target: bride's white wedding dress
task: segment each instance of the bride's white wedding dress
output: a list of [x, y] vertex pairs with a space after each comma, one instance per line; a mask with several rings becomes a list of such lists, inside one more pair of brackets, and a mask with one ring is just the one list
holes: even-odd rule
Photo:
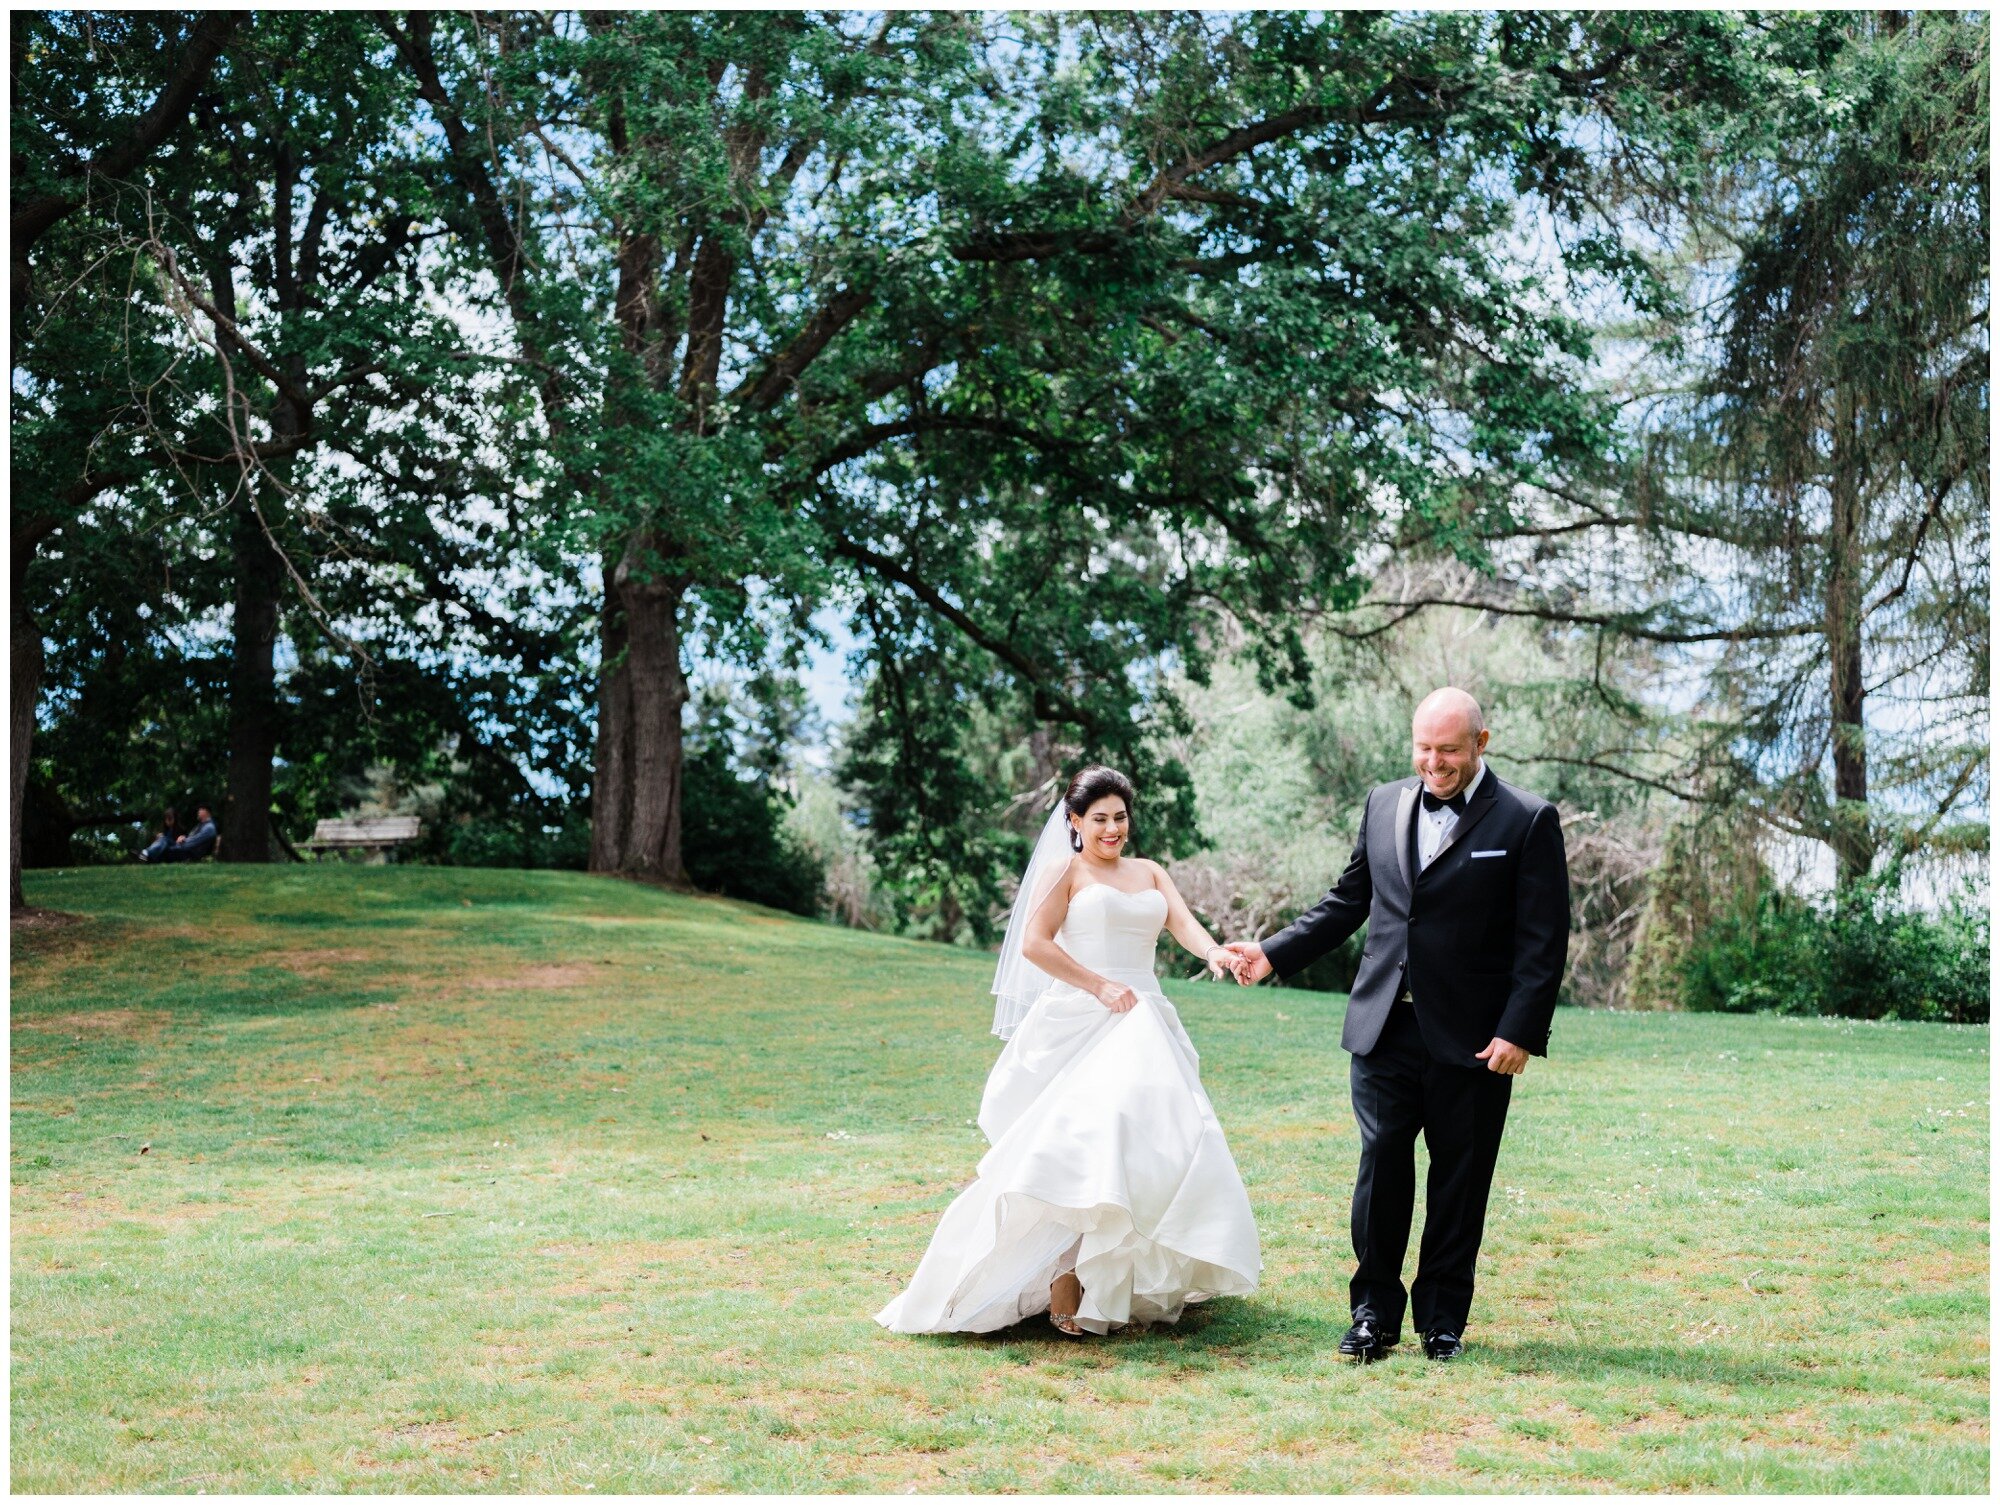
[[1132, 1010], [1115, 1014], [1090, 994], [1058, 981], [1037, 998], [996, 1062], [986, 1083], [978, 1124], [992, 1146], [978, 1165], [978, 1178], [948, 1207], [908, 1288], [878, 1313], [876, 1321], [895, 1332], [990, 1332], [1048, 1310], [1050, 1282], [1073, 1266], [1084, 1291], [1076, 1322], [1096, 1334], [1128, 1322], [1175, 1322], [1188, 1302], [1254, 1291], [1261, 1266], [1259, 1242], [1247, 1195], [1198, 1072], [1198, 1056], [1151, 968], [1155, 942], [1167, 915], [1167, 897], [1154, 888], [1134, 894], [1093, 883], [1073, 897], [1057, 942], [1085, 968], [1132, 988], [1140, 1000]]

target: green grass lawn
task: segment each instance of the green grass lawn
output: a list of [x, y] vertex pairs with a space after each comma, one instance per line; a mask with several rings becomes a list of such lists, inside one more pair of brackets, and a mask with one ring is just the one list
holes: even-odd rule
[[12, 1487], [26, 1491], [1541, 1491], [1598, 1490], [1986, 1492], [1988, 1473], [1988, 1030], [1771, 1018], [1565, 1013], [1512, 1099], [1465, 1358], [1434, 1367], [1406, 1346], [1366, 1370], [1341, 1360], [1354, 1144], [1337, 996], [1174, 983], [1264, 1235], [1264, 1287], [1166, 1328], [1077, 1343], [1036, 1322], [992, 1338], [897, 1338], [873, 1324], [984, 1148], [971, 1120], [993, 1055], [984, 957], [576, 875], [336, 867], [249, 873], [211, 868], [29, 874], [29, 902], [82, 918], [12, 935]]

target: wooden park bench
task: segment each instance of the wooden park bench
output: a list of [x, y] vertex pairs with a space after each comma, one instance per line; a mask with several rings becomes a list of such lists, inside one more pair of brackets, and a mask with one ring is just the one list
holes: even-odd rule
[[414, 816], [370, 816], [318, 820], [312, 839], [300, 844], [301, 850], [318, 853], [331, 853], [341, 857], [359, 853], [364, 860], [386, 862], [394, 849], [415, 840], [420, 832], [420, 820]]

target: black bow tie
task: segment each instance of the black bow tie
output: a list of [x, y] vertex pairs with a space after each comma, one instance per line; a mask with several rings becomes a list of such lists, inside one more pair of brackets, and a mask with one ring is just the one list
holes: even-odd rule
[[1456, 815], [1463, 815], [1466, 797], [1463, 790], [1447, 799], [1440, 799], [1431, 793], [1428, 788], [1422, 788], [1421, 793], [1422, 806], [1426, 812], [1435, 812], [1444, 808], [1450, 808]]

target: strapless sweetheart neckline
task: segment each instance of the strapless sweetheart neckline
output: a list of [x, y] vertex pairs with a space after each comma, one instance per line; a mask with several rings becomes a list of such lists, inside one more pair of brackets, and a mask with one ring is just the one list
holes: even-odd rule
[[1161, 890], [1154, 888], [1133, 892], [1119, 890], [1108, 884], [1097, 882], [1092, 882], [1084, 886], [1081, 892], [1087, 892], [1098, 889], [1130, 898], [1141, 898], [1155, 895], [1164, 901], [1164, 895]]

